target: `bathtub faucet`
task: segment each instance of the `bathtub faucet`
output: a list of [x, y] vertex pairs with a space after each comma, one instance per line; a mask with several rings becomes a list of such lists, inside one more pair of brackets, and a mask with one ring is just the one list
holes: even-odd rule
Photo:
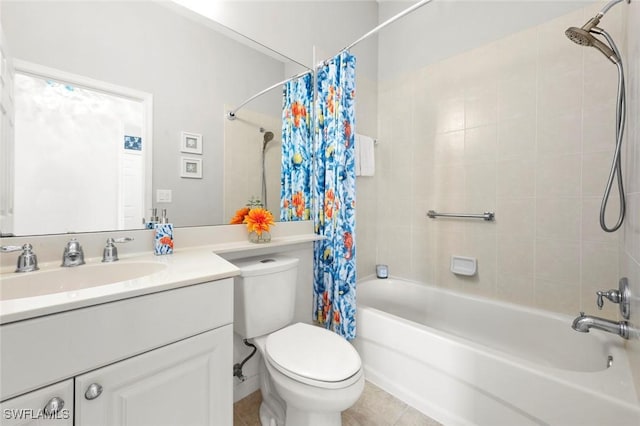
[[575, 318], [572, 324], [572, 328], [577, 331], [585, 333], [589, 332], [591, 328], [593, 328], [618, 335], [625, 339], [629, 339], [630, 335], [630, 327], [627, 321], [614, 322], [603, 318], [586, 315], [582, 311], [579, 316]]

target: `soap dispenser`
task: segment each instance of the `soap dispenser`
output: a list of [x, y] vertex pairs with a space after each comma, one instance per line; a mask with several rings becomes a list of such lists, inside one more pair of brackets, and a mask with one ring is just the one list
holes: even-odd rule
[[173, 224], [169, 223], [168, 221], [166, 209], [163, 209], [162, 213], [162, 217], [159, 222], [154, 224], [154, 251], [155, 255], [164, 255], [173, 253], [174, 246], [173, 237]]

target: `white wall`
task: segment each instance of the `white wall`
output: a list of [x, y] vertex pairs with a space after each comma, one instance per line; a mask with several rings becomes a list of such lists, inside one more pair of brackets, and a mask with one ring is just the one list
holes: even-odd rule
[[[209, 17], [226, 26], [311, 68], [312, 64], [312, 47], [316, 45], [318, 60], [329, 58], [377, 25], [378, 7], [375, 1], [223, 1], [209, 2], [198, 0], [174, 0], [174, 2]], [[354, 51], [358, 59], [358, 72], [370, 78], [376, 78], [377, 44], [374, 38], [359, 45]]]
[[[480, 0], [434, 0], [396, 23], [383, 30], [379, 39], [379, 79], [384, 81], [427, 65], [496, 40], [518, 31], [540, 24], [561, 15], [594, 2], [595, 1], [571, 0], [558, 1], [546, 0], [492, 1]], [[416, 2], [398, 1], [381, 1], [379, 5], [379, 18], [381, 22]], [[523, 43], [520, 47], [523, 52], [533, 52], [535, 46]], [[585, 22], [577, 22], [573, 25], [580, 26]]]
[[[176, 226], [224, 223], [222, 208], [223, 136], [224, 104], [236, 105], [268, 86], [284, 78], [284, 65], [279, 61], [264, 55], [209, 28], [184, 17], [155, 2], [22, 2], [2, 1], [3, 27], [15, 57], [51, 67], [151, 93], [154, 97], [154, 120], [153, 177], [154, 189], [173, 189], [173, 203], [157, 206], [168, 209], [169, 217]], [[180, 179], [179, 174], [179, 147], [181, 130], [203, 134], [203, 179]], [[281, 108], [281, 94], [276, 90], [256, 100], [252, 105], [253, 110], [278, 114]]]

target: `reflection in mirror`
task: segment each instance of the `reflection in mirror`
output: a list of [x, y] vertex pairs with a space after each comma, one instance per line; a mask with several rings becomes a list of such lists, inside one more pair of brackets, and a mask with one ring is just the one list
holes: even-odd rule
[[[185, 10], [177, 12], [175, 5], [169, 7], [163, 2], [69, 2], [55, 1], [0, 2], [2, 27], [9, 50], [14, 58], [147, 93], [153, 95], [153, 144], [152, 207], [167, 210], [170, 221], [176, 226], [197, 226], [229, 223], [229, 212], [243, 206], [251, 196], [261, 197], [261, 162], [263, 138], [260, 127], [276, 135], [265, 151], [266, 170], [270, 210], [278, 210], [279, 185], [279, 160], [281, 125], [282, 92], [276, 89], [256, 99], [240, 111], [236, 122], [230, 123], [225, 118], [225, 107], [234, 107], [258, 92], [289, 76], [286, 60], [262, 49], [250, 47], [215, 30], [216, 25]], [[202, 154], [181, 152], [181, 132], [202, 135]], [[181, 177], [182, 157], [201, 160], [202, 178]], [[50, 232], [26, 225], [17, 234], [27, 235]], [[111, 223], [100, 223], [96, 216], [92, 231], [116, 229]], [[59, 149], [50, 145], [39, 156], [50, 157]], [[170, 202], [158, 201], [158, 190], [164, 197], [169, 194]], [[94, 194], [103, 191], [93, 185], [86, 185]], [[53, 232], [79, 231], [70, 226]], [[108, 210], [104, 203], [94, 207], [96, 211]], [[99, 179], [93, 175], [86, 178], [87, 183]], [[148, 218], [151, 208], [147, 206], [143, 216]], [[141, 217], [130, 226], [138, 226]]]
[[[14, 230], [2, 229], [17, 235], [93, 231], [99, 223], [105, 229], [125, 229], [144, 228], [141, 220], [151, 201], [151, 137], [148, 133], [152, 122], [150, 95], [68, 75], [17, 61], [14, 88], [15, 104], [14, 201]], [[27, 74], [27, 68], [37, 74]]]
[[[274, 217], [279, 217], [280, 199], [281, 151], [281, 118], [263, 114], [244, 108], [235, 120], [225, 120], [225, 160], [224, 215], [228, 222], [239, 208], [244, 207], [252, 197], [260, 199], [274, 213]], [[266, 198], [262, 198], [263, 163], [264, 165], [264, 178], [266, 189]], [[265, 145], [265, 132], [271, 132], [275, 136]]]

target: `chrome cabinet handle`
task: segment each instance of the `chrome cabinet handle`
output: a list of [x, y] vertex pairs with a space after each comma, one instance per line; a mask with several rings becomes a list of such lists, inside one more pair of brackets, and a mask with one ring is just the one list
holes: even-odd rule
[[101, 394], [103, 390], [103, 388], [100, 384], [96, 383], [92, 383], [87, 389], [85, 393], [85, 398], [88, 400], [92, 400], [98, 398]]
[[62, 398], [58, 397], [53, 397], [48, 401], [43, 410], [46, 415], [48, 416], [52, 416], [56, 414], [60, 411], [61, 411], [64, 406], [64, 401]]

